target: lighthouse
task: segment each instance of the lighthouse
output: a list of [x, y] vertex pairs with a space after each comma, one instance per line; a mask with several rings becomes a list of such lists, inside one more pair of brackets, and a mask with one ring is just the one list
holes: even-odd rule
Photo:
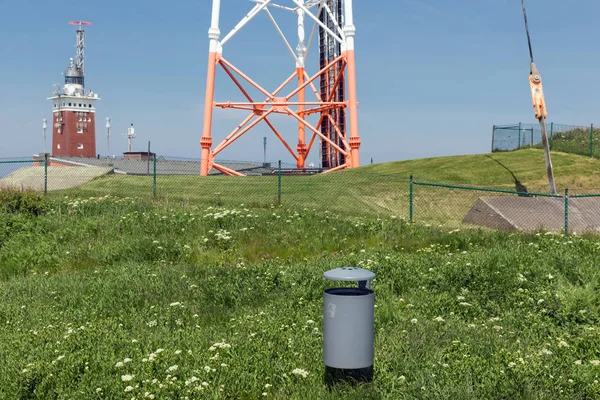
[[85, 89], [85, 71], [84, 67], [85, 57], [84, 51], [85, 47], [85, 33], [83, 26], [92, 24], [90, 22], [72, 21], [70, 25], [77, 25], [76, 36], [76, 56], [72, 58], [64, 73], [64, 84], [61, 88], [57, 83], [52, 97], [48, 98], [52, 103], [53, 110], [52, 127], [53, 131], [51, 152], [51, 156], [67, 156], [96, 157], [95, 112], [95, 102], [100, 99], [97, 93]]

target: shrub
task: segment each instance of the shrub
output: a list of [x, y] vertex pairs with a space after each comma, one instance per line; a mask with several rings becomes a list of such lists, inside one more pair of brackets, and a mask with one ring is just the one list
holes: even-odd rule
[[45, 198], [37, 193], [30, 190], [21, 192], [13, 189], [0, 189], [0, 210], [11, 213], [22, 213], [36, 216], [45, 212], [47, 208], [47, 204]]

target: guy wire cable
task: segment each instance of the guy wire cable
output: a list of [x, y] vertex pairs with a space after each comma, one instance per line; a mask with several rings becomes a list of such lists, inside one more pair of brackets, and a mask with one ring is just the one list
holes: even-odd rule
[[526, 32], [528, 41], [528, 45], [529, 49], [530, 57], [531, 62], [533, 63], [534, 61], [532, 49], [530, 34], [528, 26], [528, 22], [527, 18], [526, 9], [524, 1], [525, 0], [521, 0], [525, 25]]

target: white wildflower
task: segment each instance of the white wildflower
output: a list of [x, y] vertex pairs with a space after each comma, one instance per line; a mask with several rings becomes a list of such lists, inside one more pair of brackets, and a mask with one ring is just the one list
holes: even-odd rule
[[295, 369], [291, 372], [296, 375], [299, 375], [305, 378], [308, 376], [308, 372], [302, 369], [298, 368]]

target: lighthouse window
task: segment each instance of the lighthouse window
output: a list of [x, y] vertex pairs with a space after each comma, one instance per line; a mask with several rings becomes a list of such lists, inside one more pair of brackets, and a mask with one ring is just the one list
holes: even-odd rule
[[57, 144], [57, 149], [60, 149], [60, 144]]
[[83, 144], [78, 144], [77, 147], [79, 149], [83, 149]]
[[83, 133], [83, 128], [82, 127], [78, 127], [77, 129], [77, 133]]
[[79, 107], [82, 107], [82, 105], [83, 104], [79, 103]]
[[72, 106], [72, 103], [68, 103], [69, 106]]

